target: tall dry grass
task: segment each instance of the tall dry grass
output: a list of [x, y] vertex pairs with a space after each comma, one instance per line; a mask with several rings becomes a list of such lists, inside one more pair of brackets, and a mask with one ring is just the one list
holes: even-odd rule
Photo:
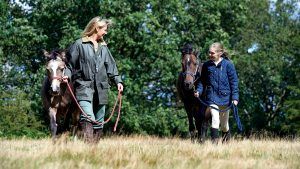
[[140, 168], [145, 169], [149, 168], [170, 169], [206, 168], [223, 169], [241, 168], [284, 169], [300, 168], [300, 145], [299, 140], [295, 141], [275, 140], [245, 140], [241, 141], [233, 140], [228, 144], [224, 145], [220, 144], [216, 146], [208, 142], [204, 144], [193, 143], [189, 140], [183, 140], [176, 138], [162, 138], [139, 136], [132, 136], [130, 137], [108, 137], [103, 139], [97, 144], [86, 144], [81, 141], [69, 141], [65, 138], [60, 139], [54, 144], [50, 139], [34, 140], [25, 139], [11, 140], [0, 139], [0, 168], [10, 169], [11, 168], [52, 168]]

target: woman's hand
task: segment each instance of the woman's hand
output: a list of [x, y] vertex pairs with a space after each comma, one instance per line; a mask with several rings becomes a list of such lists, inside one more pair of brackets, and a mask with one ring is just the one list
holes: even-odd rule
[[68, 83], [68, 76], [63, 76], [62, 79], [63, 82]]
[[117, 85], [118, 89], [119, 92], [123, 92], [123, 87], [122, 83], [118, 83]]

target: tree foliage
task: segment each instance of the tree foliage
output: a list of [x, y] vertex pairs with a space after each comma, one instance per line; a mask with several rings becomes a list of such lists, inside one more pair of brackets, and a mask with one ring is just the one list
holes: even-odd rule
[[[237, 50], [240, 51], [240, 57], [237, 61], [237, 66], [241, 77], [242, 97], [243, 95], [242, 106], [244, 111], [249, 113], [252, 129], [257, 130], [265, 130], [272, 131], [278, 134], [294, 134], [298, 132], [300, 115], [299, 108], [299, 39], [299, 12], [298, 17], [294, 17], [296, 9], [294, 2], [286, 3], [278, 1], [270, 6], [268, 3], [254, 2], [249, 3], [249, 7], [256, 11], [248, 15], [249, 21], [242, 35], [244, 38], [237, 45]], [[244, 50], [248, 48], [252, 50]]]

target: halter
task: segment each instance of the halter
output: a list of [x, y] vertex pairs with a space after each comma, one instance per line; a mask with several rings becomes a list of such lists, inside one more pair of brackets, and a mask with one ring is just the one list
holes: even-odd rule
[[[57, 79], [55, 80], [63, 81], [63, 77], [65, 73], [65, 69], [66, 67], [65, 65], [63, 71], [62, 76], [54, 76], [48, 79], [51, 81]], [[58, 59], [59, 58], [56, 59], [55, 60], [59, 59], [57, 60], [62, 61], [64, 61], [60, 58]]]
[[[197, 58], [196, 63], [197, 61], [197, 66], [195, 72], [188, 71], [182, 72], [183, 77], [184, 76], [189, 75], [193, 77], [193, 83], [195, 83], [199, 78], [198, 76], [196, 79], [196, 76], [199, 70], [199, 62]], [[187, 70], [191, 69], [190, 68], [188, 64], [187, 65]]]
[[[50, 82], [52, 86], [53, 80], [57, 80], [61, 83], [59, 85], [58, 83], [59, 87], [61, 84], [62, 81], [63, 83], [63, 77], [65, 73], [65, 70], [66, 66], [64, 66], [63, 70], [62, 75], [58, 76], [52, 76], [51, 78], [51, 75], [49, 76], [48, 77], [49, 84]], [[60, 93], [53, 94], [53, 91], [51, 90], [50, 89], [49, 93], [54, 96], [56, 96], [61, 95], [61, 91], [58, 92]], [[57, 57], [55, 60], [62, 61], [62, 59]]]
[[64, 76], [56, 76], [48, 79], [52, 80], [51, 81], [56, 79], [60, 81], [62, 81], [63, 77]]

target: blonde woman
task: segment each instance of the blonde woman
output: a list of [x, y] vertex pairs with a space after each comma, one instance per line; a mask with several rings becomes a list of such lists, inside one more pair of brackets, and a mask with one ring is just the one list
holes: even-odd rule
[[197, 87], [197, 91], [194, 96], [198, 97], [203, 93], [205, 88], [205, 96], [207, 104], [211, 107], [215, 107], [216, 109], [209, 108], [208, 107], [206, 111], [210, 113], [212, 117], [211, 128], [211, 136], [213, 144], [218, 142], [218, 134], [219, 126], [221, 126], [223, 140], [221, 141], [225, 142], [229, 141], [230, 137], [230, 133], [228, 121], [229, 119], [229, 110], [224, 112], [220, 112], [215, 109], [224, 110], [232, 103], [237, 106], [239, 98], [238, 79], [236, 71], [234, 66], [232, 62], [228, 59], [228, 55], [222, 44], [218, 42], [211, 44], [209, 51], [209, 60], [203, 64], [201, 76], [201, 82]]
[[[109, 26], [112, 24], [111, 20], [103, 19], [96, 17], [91, 19], [85, 28], [80, 39], [76, 40], [70, 47], [67, 52], [68, 62], [67, 68], [65, 74], [74, 84], [75, 95], [81, 107], [88, 116], [89, 118], [98, 122], [104, 122], [105, 107], [108, 103], [108, 91], [110, 87], [109, 82], [108, 84], [109, 79], [116, 84], [119, 91], [122, 92], [123, 88], [122, 81], [119, 75], [116, 63], [102, 37], [107, 34]], [[81, 115], [80, 122], [84, 135], [84, 140], [88, 142], [98, 141], [103, 131], [103, 125], [94, 124], [87, 118], [83, 115]]]

